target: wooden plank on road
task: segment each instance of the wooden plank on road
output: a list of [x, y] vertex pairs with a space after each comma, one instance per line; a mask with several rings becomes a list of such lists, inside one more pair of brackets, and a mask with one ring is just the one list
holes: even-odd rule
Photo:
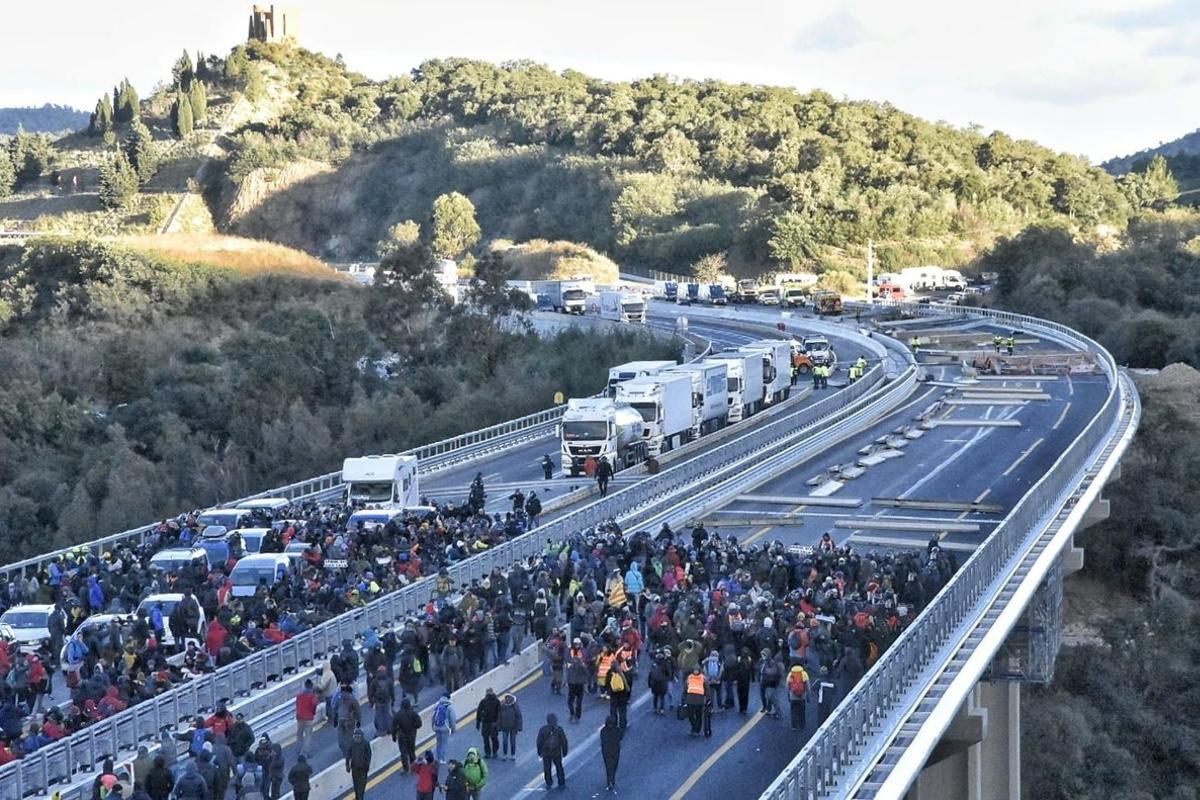
[[947, 419], [943, 420], [934, 420], [929, 423], [933, 427], [1022, 427], [1022, 423], [1018, 420], [1012, 419]]
[[979, 524], [954, 521], [950, 520], [945, 521], [935, 520], [928, 521], [898, 520], [890, 520], [886, 517], [840, 519], [834, 522], [834, 527], [843, 529], [862, 530], [928, 531], [932, 532], [945, 531], [960, 533], [978, 532], [980, 528]]
[[1004, 509], [999, 505], [974, 502], [945, 501], [928, 499], [877, 497], [872, 497], [871, 502], [876, 505], [892, 507], [954, 512], [1001, 513]]
[[852, 508], [862, 507], [864, 501], [860, 498], [838, 498], [817, 496], [813, 495], [789, 497], [782, 496], [745, 494], [735, 497], [736, 501], [797, 506], [798, 505], [807, 505]]

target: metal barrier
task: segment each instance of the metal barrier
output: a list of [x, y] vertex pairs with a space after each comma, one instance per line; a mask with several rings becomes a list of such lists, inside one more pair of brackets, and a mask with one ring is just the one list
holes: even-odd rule
[[894, 716], [908, 707], [904, 702], [919, 677], [932, 665], [979, 603], [989, 601], [988, 590], [1026, 553], [1026, 545], [1053, 520], [1060, 509], [1078, 499], [1090, 471], [1110, 457], [1123, 429], [1121, 423], [1136, 423], [1136, 399], [1125, 397], [1114, 360], [1098, 343], [1060, 324], [1007, 312], [978, 309], [934, 309], [918, 304], [899, 304], [900, 309], [914, 315], [983, 316], [1009, 327], [1028, 329], [1095, 353], [1110, 383], [1110, 391], [1100, 411], [935, 598], [842, 701], [786, 769], [761, 796], [773, 800], [815, 800], [856, 784], [886, 742], [870, 747], [876, 732], [895, 733]]
[[[422, 608], [429, 599], [436, 579], [427, 576], [419, 581], [210, 674], [203, 675], [0, 768], [0, 800], [14, 800], [34, 791], [46, 791], [105, 758], [130, 750], [199, 713], [302, 669], [340, 646], [342, 640], [360, 638], [369, 628], [381, 629]], [[665, 502], [678, 502], [695, 494], [698, 488], [736, 476], [771, 448], [793, 448], [819, 426], [825, 435], [840, 426], [861, 425], [880, 400], [888, 400], [915, 383], [916, 368], [910, 367], [901, 379], [883, 386], [885, 370], [877, 365], [857, 382], [823, 400], [716, 447], [704, 455], [615, 492], [516, 539], [449, 567], [455, 583], [466, 583], [518, 562], [540, 557], [546, 543]]]

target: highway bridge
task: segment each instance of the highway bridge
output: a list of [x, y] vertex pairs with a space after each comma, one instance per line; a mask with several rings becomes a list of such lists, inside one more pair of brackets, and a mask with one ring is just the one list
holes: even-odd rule
[[[762, 337], [782, 322], [791, 332], [829, 334], [844, 361], [863, 352], [875, 366], [859, 382], [824, 392], [802, 393], [786, 405], [682, 451], [658, 474], [623, 475], [607, 498], [596, 499], [588, 486], [556, 478], [543, 487], [558, 507], [534, 532], [454, 566], [455, 579], [466, 581], [540, 552], [543, 543], [616, 517], [628, 531], [698, 521], [747, 543], [773, 541], [809, 548], [827, 531], [865, 550], [924, 549], [932, 542], [955, 555], [962, 566], [948, 586], [857, 684], [838, 687], [842, 700], [824, 724], [796, 732], [763, 715], [717, 714], [712, 739], [690, 739], [682, 721], [648, 715], [645, 683], [637, 685], [622, 753], [621, 793], [650, 797], [898, 797], [1011, 798], [1019, 797], [1019, 683], [1048, 680], [1053, 667], [1063, 575], [1082, 565], [1072, 534], [1108, 512], [1101, 493], [1135, 431], [1140, 411], [1136, 391], [1098, 344], [1053, 323], [1000, 313], [915, 306], [901, 308], [912, 320], [881, 323], [865, 338], [849, 316], [840, 321], [816, 320], [763, 309], [687, 309], [689, 332], [720, 347]], [[394, 624], [429, 597], [420, 583], [103, 721], [0, 770], [0, 799], [61, 790], [65, 799], [89, 794], [94, 767], [106, 754], [127, 760], [138, 743], [155, 745], [160, 729], [176, 730], [190, 715], [224, 701], [288, 744], [289, 765], [294, 754], [292, 704], [298, 685], [341, 640]], [[553, 445], [554, 410], [419, 450], [427, 494], [462, 492], [477, 471], [493, 486], [536, 486], [542, 482], [539, 460]], [[536, 730], [549, 710], [565, 716], [563, 698], [549, 694], [535, 643], [526, 652], [455, 694], [461, 715], [473, 709], [484, 685], [513, 689], [521, 700], [526, 725], [517, 762], [495, 762], [485, 796], [516, 798], [541, 789], [541, 767], [531, 749]], [[915, 334], [924, 340], [989, 342], [993, 333], [1016, 329], [1030, 341], [1021, 348], [1048, 355], [1085, 354], [1095, 370], [966, 380], [951, 348], [928, 344], [917, 364], [903, 343]], [[608, 709], [589, 697], [582, 722], [572, 726], [566, 796], [591, 797], [604, 789], [597, 730]], [[329, 730], [320, 729], [314, 742], [315, 796], [343, 797], [349, 785]], [[396, 766], [394, 745], [379, 741], [369, 797], [413, 791]], [[333, 473], [262, 494], [326, 498], [340, 492], [339, 476]], [[451, 743], [458, 754], [480, 742], [469, 719]], [[655, 303], [651, 325], [673, 329], [678, 310]], [[6, 567], [10, 574], [45, 564], [44, 557]], [[871, 326], [880, 310], [863, 309], [860, 325]], [[426, 716], [436, 693], [430, 688], [419, 699]]]

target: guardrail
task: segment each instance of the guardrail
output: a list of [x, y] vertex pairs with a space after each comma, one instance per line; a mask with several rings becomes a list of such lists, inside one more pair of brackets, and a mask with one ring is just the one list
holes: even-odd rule
[[[1033, 486], [920, 615], [848, 694], [796, 757], [761, 796], [773, 800], [812, 800], [833, 795], [843, 796], [858, 783], [896, 732], [895, 716], [911, 706], [906, 700], [919, 678], [945, 652], [945, 648], [978, 604], [989, 600], [988, 592], [1028, 551], [1027, 547], [1054, 519], [1059, 510], [1078, 499], [1081, 482], [1101, 458], [1112, 457], [1111, 445], [1121, 433], [1121, 422], [1136, 424], [1136, 409], [1130, 419], [1130, 399], [1125, 397], [1114, 360], [1099, 344], [1063, 325], [1022, 315], [982, 309], [934, 309], [916, 304], [901, 304], [900, 309], [916, 316], [935, 315], [983, 316], [1009, 327], [1028, 329], [1095, 353], [1110, 383], [1110, 391], [1099, 412], [1065, 450], [1050, 470]], [[883, 742], [874, 738], [881, 731], [887, 734]]]
[[[403, 451], [402, 455], [412, 455], [418, 457], [420, 474], [427, 475], [549, 435], [565, 409], [564, 404], [464, 434]], [[139, 546], [147, 535], [157, 528], [161, 522], [154, 522], [88, 542], [55, 550], [5, 565], [0, 570], [9, 580], [26, 577], [27, 571], [35, 572], [47, 568], [51, 560], [83, 549], [97, 556], [115, 546]], [[311, 500], [325, 500], [337, 495], [344, 487], [339, 470], [228, 501], [218, 501], [217, 505], [232, 508], [245, 501], [270, 497], [283, 497], [301, 502]], [[703, 358], [712, 350], [710, 345], [694, 358]]]
[[[156, 738], [161, 731], [232, 698], [242, 696], [305, 667], [339, 647], [343, 640], [360, 638], [369, 629], [382, 629], [425, 606], [436, 579], [428, 577], [210, 674], [203, 675], [0, 768], [0, 799], [14, 800], [34, 791], [45, 791], [98, 762]], [[915, 368], [910, 367], [901, 380], [883, 386], [885, 370], [877, 365], [857, 382], [819, 402], [720, 445], [700, 457], [615, 492], [516, 539], [450, 566], [451, 577], [459, 584], [482, 578], [496, 568], [504, 569], [517, 562], [539, 558], [546, 543], [673, 499], [677, 502], [694, 494], [698, 487], [731, 478], [770, 449], [792, 448], [818, 428], [826, 435], [840, 426], [861, 424], [880, 398], [890, 398], [915, 382]]]

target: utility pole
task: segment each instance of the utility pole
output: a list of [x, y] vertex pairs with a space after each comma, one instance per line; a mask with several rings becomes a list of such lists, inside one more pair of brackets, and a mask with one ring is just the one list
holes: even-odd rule
[[867, 275], [866, 280], [867, 300], [867, 304], [873, 304], [873, 297], [874, 263], [873, 240], [868, 240], [867, 265]]

